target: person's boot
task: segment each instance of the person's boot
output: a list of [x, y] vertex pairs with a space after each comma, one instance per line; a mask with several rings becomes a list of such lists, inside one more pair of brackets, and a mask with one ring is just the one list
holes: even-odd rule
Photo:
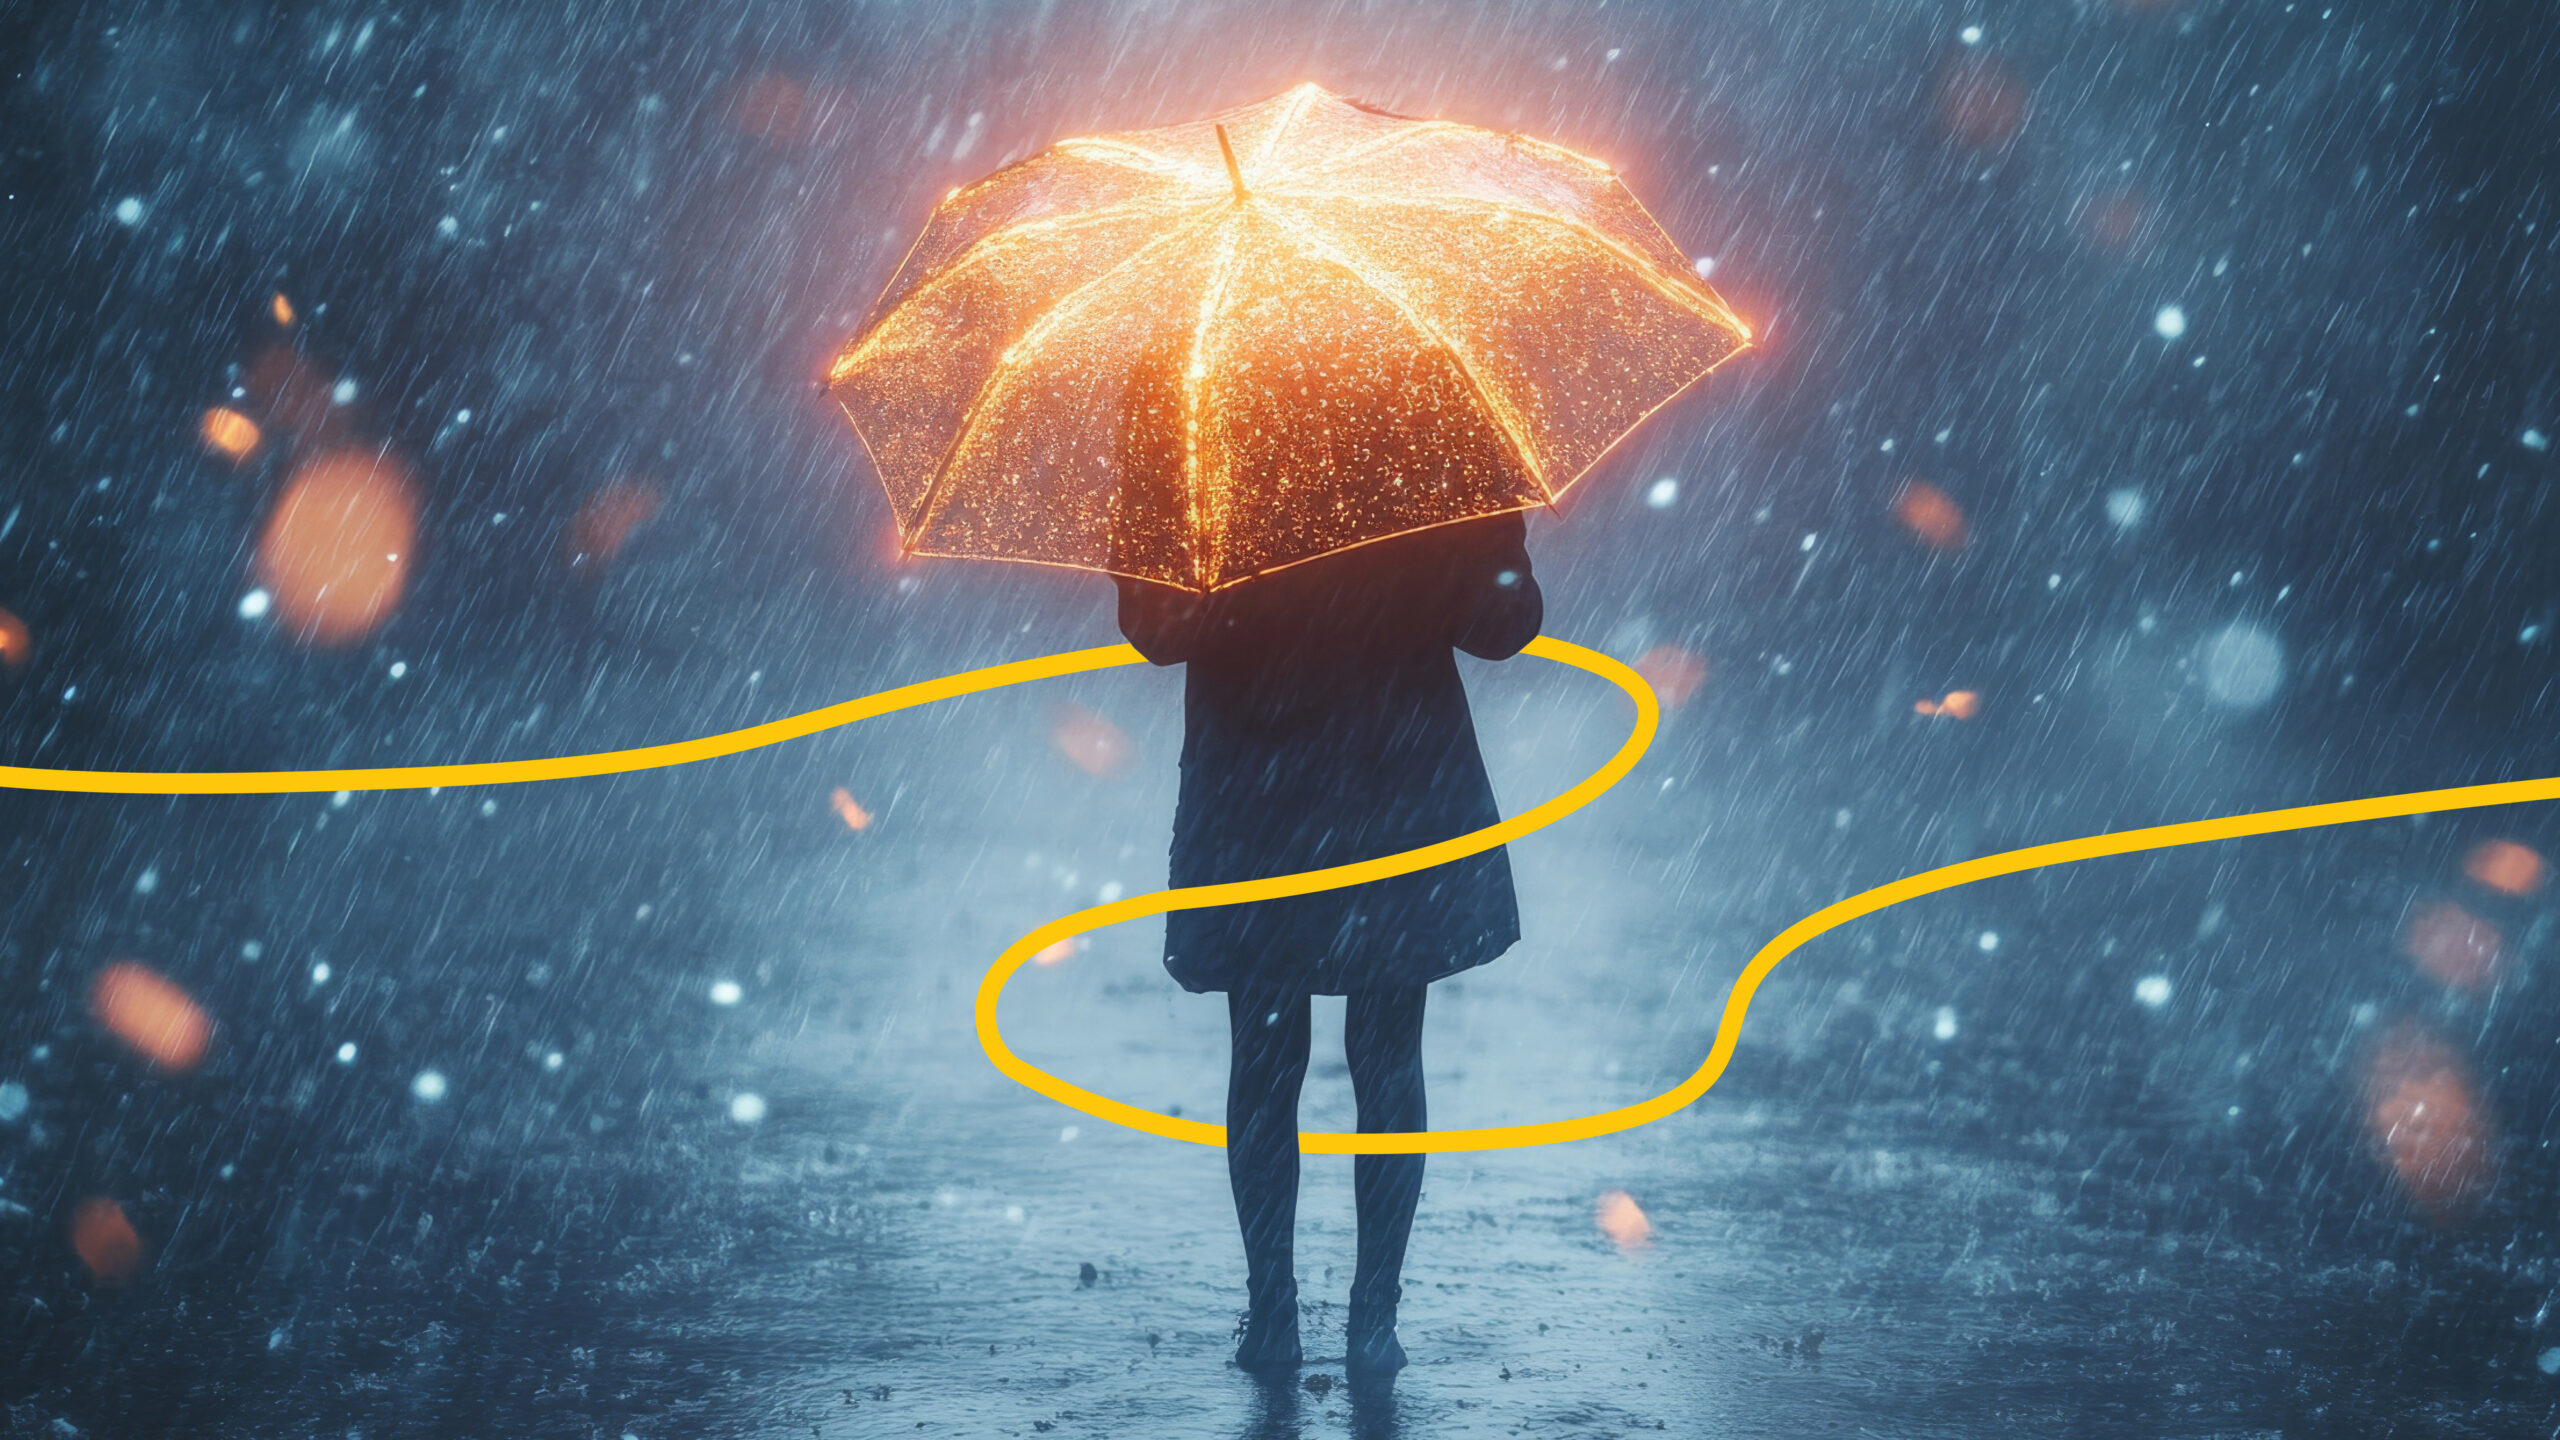
[[1383, 1303], [1365, 1303], [1355, 1300], [1349, 1307], [1346, 1328], [1346, 1369], [1353, 1378], [1381, 1378], [1391, 1376], [1407, 1364], [1407, 1357], [1396, 1336], [1396, 1310], [1401, 1291], [1399, 1286], [1392, 1298]]
[[1237, 1367], [1250, 1371], [1294, 1368], [1302, 1363], [1297, 1292], [1293, 1281], [1268, 1294], [1253, 1297], [1241, 1323], [1239, 1343], [1234, 1357]]

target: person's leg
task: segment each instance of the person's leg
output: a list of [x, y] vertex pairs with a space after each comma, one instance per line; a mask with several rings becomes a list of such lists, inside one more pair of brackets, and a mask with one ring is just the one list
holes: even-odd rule
[[1249, 1308], [1247, 1332], [1237, 1358], [1250, 1363], [1288, 1363], [1297, 1359], [1294, 1227], [1299, 1183], [1298, 1100], [1309, 1057], [1311, 1003], [1306, 995], [1263, 990], [1230, 991], [1231, 1064], [1227, 1103], [1227, 1155], [1233, 1196], [1247, 1259]]
[[[1359, 1155], [1354, 1163], [1359, 1245], [1350, 1298], [1353, 1358], [1374, 1368], [1392, 1368], [1404, 1359], [1392, 1336], [1402, 1268], [1424, 1170], [1423, 1154]], [[1362, 990], [1349, 995], [1346, 1008], [1346, 1054], [1355, 1091], [1360, 1133], [1417, 1132], [1428, 1128], [1420, 1050], [1426, 986]]]

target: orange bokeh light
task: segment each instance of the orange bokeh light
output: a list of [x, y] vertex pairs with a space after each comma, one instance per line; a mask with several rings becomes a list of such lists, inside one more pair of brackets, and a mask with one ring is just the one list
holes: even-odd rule
[[1623, 1251], [1632, 1252], [1645, 1247], [1650, 1241], [1652, 1232], [1648, 1217], [1632, 1196], [1623, 1191], [1612, 1190], [1600, 1195], [1595, 1208], [1595, 1220], [1601, 1232]]
[[1940, 75], [1937, 100], [1940, 120], [1957, 139], [1972, 147], [1990, 149], [2007, 145], [2021, 130], [2028, 110], [2028, 92], [1995, 56], [1982, 55], [1963, 58], [1949, 65]]
[[2503, 938], [2498, 928], [2451, 901], [2430, 901], [2413, 909], [2401, 937], [2404, 951], [2419, 968], [2441, 984], [2474, 995], [2492, 988], [2504, 975]]
[[779, 146], [802, 146], [818, 140], [831, 118], [851, 110], [852, 94], [841, 88], [821, 84], [811, 85], [784, 74], [766, 73], [741, 84], [731, 92], [729, 122], [740, 132]]
[[131, 1279], [141, 1268], [144, 1248], [140, 1237], [115, 1200], [95, 1196], [80, 1203], [74, 1215], [71, 1233], [73, 1248], [97, 1280], [106, 1285], [120, 1285]]
[[200, 422], [200, 435], [207, 447], [223, 455], [236, 464], [243, 462], [258, 448], [263, 438], [260, 427], [246, 415], [225, 407], [214, 407], [205, 411]]
[[1066, 937], [1036, 952], [1032, 958], [1035, 963], [1044, 966], [1054, 965], [1072, 957], [1076, 950], [1076, 937]]
[[2119, 255], [2131, 255], [2148, 248], [2144, 242], [2152, 221], [2152, 208], [2140, 192], [2127, 188], [2111, 189], [2089, 201], [2081, 217], [2085, 232], [2094, 244]]
[[270, 312], [276, 324], [282, 327], [291, 327], [295, 322], [296, 312], [289, 299], [283, 292], [279, 291], [272, 296]]
[[635, 531], [655, 517], [661, 507], [661, 496], [655, 487], [644, 482], [614, 482], [598, 488], [584, 500], [563, 537], [563, 558], [568, 565], [596, 570], [614, 557]]
[[1894, 516], [1918, 538], [1933, 549], [1947, 551], [1960, 548], [1967, 539], [1967, 523], [1962, 509], [1941, 490], [1923, 481], [1914, 480], [1905, 483], [1895, 497], [1892, 508]]
[[2494, 1135], [2485, 1103], [2477, 1096], [2453, 1048], [2422, 1026], [2405, 1020], [2389, 1031], [2366, 1061], [2367, 1125], [2411, 1199], [2435, 1222], [2444, 1223], [2465, 1214], [2495, 1180]]
[[1704, 659], [1678, 646], [1665, 644], [1655, 646], [1644, 653], [1633, 666], [1656, 691], [1667, 709], [1678, 710], [1700, 687], [1708, 676], [1708, 667]]
[[307, 365], [289, 344], [277, 343], [268, 345], [246, 366], [240, 383], [251, 405], [258, 409], [271, 428], [299, 436], [306, 444], [327, 439], [341, 431], [347, 407], [336, 405], [331, 381]]
[[21, 672], [31, 660], [34, 652], [34, 644], [31, 630], [15, 614], [0, 608], [0, 668], [4, 668], [13, 676]]
[[731, 120], [740, 131], [769, 140], [786, 141], [795, 138], [802, 124], [807, 102], [806, 89], [799, 81], [781, 74], [764, 74], [747, 83], [738, 93], [732, 108]]
[[2506, 895], [2521, 896], [2535, 892], [2544, 881], [2546, 870], [2544, 859], [2530, 847], [2504, 839], [2492, 839], [2475, 846], [2466, 857], [2464, 868], [2467, 876], [2481, 885]]
[[860, 805], [845, 787], [835, 787], [831, 793], [830, 804], [834, 812], [850, 830], [858, 832], [867, 828], [872, 820], [872, 815]]
[[1128, 768], [1134, 750], [1125, 732], [1105, 718], [1084, 706], [1068, 703], [1054, 712], [1052, 739], [1060, 753], [1079, 768], [1096, 777], [1110, 777]]
[[91, 988], [90, 1006], [93, 1017], [133, 1051], [162, 1068], [178, 1071], [190, 1069], [203, 1057], [212, 1033], [212, 1021], [184, 990], [148, 967], [129, 961], [118, 961], [101, 972]]
[[269, 518], [252, 566], [258, 583], [270, 591], [285, 628], [307, 642], [332, 647], [358, 641], [388, 619], [400, 601], [416, 535], [415, 505], [405, 468], [392, 457], [346, 447], [321, 454], [296, 472]]

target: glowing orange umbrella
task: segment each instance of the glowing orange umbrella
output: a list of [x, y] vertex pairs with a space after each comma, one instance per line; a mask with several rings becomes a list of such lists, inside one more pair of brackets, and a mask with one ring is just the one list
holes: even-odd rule
[[1308, 85], [1197, 123], [1066, 141], [946, 197], [892, 281], [872, 322], [834, 361], [827, 384], [863, 439], [885, 485], [908, 553], [1020, 560], [1103, 570], [1205, 591], [1349, 546], [1434, 525], [1550, 503], [1644, 416], [1749, 344], [1749, 332], [1605, 164], [1542, 142], [1458, 124], [1394, 116]]

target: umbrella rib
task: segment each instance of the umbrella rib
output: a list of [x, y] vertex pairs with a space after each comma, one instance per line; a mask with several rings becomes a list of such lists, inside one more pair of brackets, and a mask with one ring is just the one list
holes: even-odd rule
[[1388, 134], [1353, 146], [1329, 156], [1319, 157], [1313, 168], [1297, 168], [1284, 171], [1288, 175], [1318, 174], [1374, 155], [1422, 136], [1447, 132], [1475, 130], [1479, 128], [1452, 121], [1420, 121], [1407, 125]]
[[[1201, 404], [1208, 371], [1206, 351], [1211, 331], [1222, 316], [1241, 238], [1232, 221], [1245, 213], [1243, 206], [1228, 208], [1225, 241], [1204, 290], [1189, 349], [1183, 383], [1184, 462], [1186, 499], [1191, 519], [1190, 532], [1208, 549], [1206, 575], [1217, 575], [1224, 561], [1224, 516], [1217, 513], [1199, 454]], [[1207, 587], [1201, 553], [1195, 548], [1192, 558], [1194, 583]]]
[[1523, 423], [1510, 406], [1485, 383], [1465, 353], [1423, 315], [1406, 295], [1345, 252], [1275, 213], [1273, 217], [1306, 251], [1347, 271], [1363, 286], [1381, 298], [1422, 338], [1446, 352], [1486, 415], [1502, 435], [1545, 502], [1552, 504], [1555, 494], [1546, 481], [1544, 469], [1531, 452]]
[[839, 384], [862, 367], [885, 341], [891, 329], [889, 321], [919, 298], [1001, 253], [1016, 238], [1041, 238], [1161, 207], [1161, 203], [1131, 201], [1064, 216], [1046, 216], [1005, 225], [972, 242], [963, 252], [899, 293], [895, 307], [832, 366], [829, 385]]
[[1654, 291], [1675, 303], [1744, 337], [1749, 328], [1711, 293], [1703, 294], [1686, 286], [1666, 283], [1661, 263], [1634, 250], [1587, 222], [1574, 217], [1532, 207], [1476, 197], [1444, 195], [1419, 197], [1327, 191], [1308, 197], [1321, 200], [1394, 207], [1444, 208], [1462, 205], [1478, 206], [1562, 228], [1608, 250], [1622, 260]]
[[1255, 156], [1255, 165], [1258, 170], [1267, 165], [1280, 142], [1302, 117], [1319, 91], [1318, 87], [1310, 83], [1298, 86], [1293, 93], [1290, 106], [1280, 120], [1265, 137]]
[[[1143, 258], [1175, 242], [1206, 221], [1226, 214], [1224, 207], [1169, 230], [1136, 249], [1058, 299], [1005, 352], [972, 397], [960, 425], [928, 484], [920, 503], [912, 533], [919, 538], [929, 528], [945, 495], [946, 484], [987, 406], [1006, 377], [1021, 368], [1023, 362], [1079, 309], [1098, 289]], [[901, 544], [912, 545], [904, 536]]]
[[1095, 158], [1111, 157], [1104, 161], [1120, 168], [1168, 177], [1198, 180], [1212, 177], [1212, 172], [1201, 166], [1121, 141], [1100, 137], [1078, 137], [1057, 142], [1051, 147], [1053, 151], [1080, 152], [1100, 152]]

